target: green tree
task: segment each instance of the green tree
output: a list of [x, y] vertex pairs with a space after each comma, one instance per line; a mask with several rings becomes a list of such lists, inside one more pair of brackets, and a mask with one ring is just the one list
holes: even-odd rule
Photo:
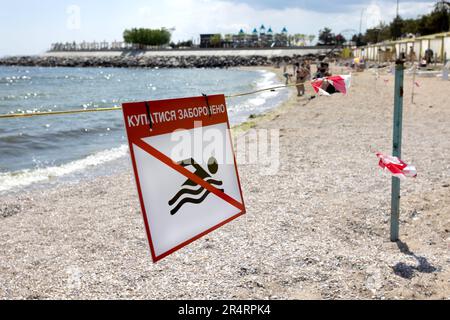
[[182, 47], [191, 47], [193, 46], [193, 42], [192, 40], [188, 40], [186, 41], [179, 41], [175, 44], [176, 43], [172, 42], [168, 45], [172, 48], [175, 49]]
[[439, 1], [435, 4], [434, 9], [430, 15], [430, 23], [434, 32], [436, 33], [441, 32], [445, 32], [449, 31], [450, 23], [450, 2], [446, 1]]
[[[441, 0], [435, 3], [433, 10], [431, 13], [420, 16], [415, 19], [407, 19], [403, 20], [401, 17], [397, 17], [388, 25], [381, 23], [378, 27], [367, 29], [361, 40], [362, 41], [356, 41], [358, 45], [363, 45], [367, 43], [374, 43], [393, 39], [397, 39], [406, 34], [421, 35], [428, 35], [437, 33], [450, 31], [450, 2]], [[359, 39], [354, 37], [355, 41]]]
[[182, 47], [192, 47], [193, 45], [193, 41], [191, 40], [186, 40], [188, 41], [183, 41], [178, 43], [179, 46]]
[[125, 30], [123, 34], [124, 41], [131, 44], [138, 45], [142, 50], [146, 46], [159, 46], [166, 45], [170, 42], [171, 36], [170, 32], [164, 28], [158, 29], [133, 28], [129, 30]]
[[327, 27], [323, 28], [325, 29], [319, 31], [319, 41], [321, 45], [331, 45], [335, 43], [335, 35], [333, 34], [331, 29]]
[[416, 19], [408, 19], [403, 21], [402, 32], [404, 34], [408, 33], [422, 35], [427, 35], [436, 33], [445, 32], [449, 31], [450, 27], [450, 2], [446, 1], [438, 1], [434, 6], [433, 11], [429, 14], [424, 15], [420, 16]]
[[210, 45], [213, 47], [220, 47], [220, 46], [222, 42], [222, 38], [221, 34], [216, 34], [212, 36], [210, 40]]
[[391, 38], [391, 31], [390, 26], [385, 24], [386, 23], [380, 23], [377, 27], [371, 28], [366, 30], [366, 32], [363, 37], [362, 42], [367, 43], [375, 43], [384, 41], [392, 39]]
[[342, 45], [347, 41], [345, 37], [341, 34], [337, 34], [339, 35], [336, 35], [335, 39], [335, 43], [338, 45]]
[[364, 35], [361, 33], [353, 35], [352, 40], [356, 45], [357, 46], [362, 46], [367, 45], [367, 42], [365, 42]]
[[390, 29], [390, 34], [394, 40], [401, 38], [403, 29], [404, 29], [404, 23], [403, 19], [399, 16], [397, 16], [391, 23], [389, 27]]
[[407, 34], [411, 34], [415, 35], [419, 33], [419, 19], [405, 19], [404, 21], [403, 19], [402, 33], [403, 35]]

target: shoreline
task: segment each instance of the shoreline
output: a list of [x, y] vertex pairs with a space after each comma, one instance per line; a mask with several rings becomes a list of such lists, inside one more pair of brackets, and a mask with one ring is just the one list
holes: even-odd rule
[[[270, 115], [255, 120], [254, 128], [280, 130], [280, 167], [276, 175], [262, 175], [260, 164], [239, 165], [239, 172], [247, 208], [247, 214], [156, 264], [151, 263], [132, 173], [126, 172], [88, 182], [6, 198], [0, 200], [0, 210], [9, 216], [1, 219], [0, 230], [0, 298], [73, 299], [215, 299], [450, 299], [450, 262], [448, 252], [450, 244], [450, 164], [447, 156], [450, 152], [449, 109], [447, 94], [450, 84], [433, 78], [421, 78], [414, 105], [405, 99], [403, 159], [418, 167], [419, 177], [402, 183], [400, 243], [389, 242], [390, 176], [381, 172], [371, 148], [388, 153], [391, 148], [393, 76], [383, 72], [377, 79], [371, 71], [355, 74], [349, 94], [315, 99], [306, 104], [304, 99], [293, 95]], [[411, 76], [405, 76], [405, 97], [409, 97], [412, 87]], [[73, 276], [78, 274], [82, 277], [74, 283]]]
[[[244, 122], [237, 125], [231, 127], [231, 132], [234, 139], [238, 139], [240, 136], [245, 135], [248, 131], [273, 120], [292, 109], [295, 96], [295, 87], [289, 87], [281, 90], [288, 90], [288, 94], [287, 98], [283, 101], [276, 107], [267, 111], [254, 115], [252, 115]], [[262, 69], [266, 70], [275, 74], [280, 82], [284, 83], [285, 79], [280, 68], [271, 67], [267, 67]], [[251, 69], [254, 67], [243, 67], [239, 69]], [[261, 70], [259, 67], [258, 70]]]
[[[19, 185], [9, 190], [2, 191], [0, 186], [0, 196], [9, 196], [18, 195], [23, 192], [32, 192], [37, 189], [46, 188], [56, 188], [60, 185], [75, 182], [92, 181], [99, 177], [112, 175], [118, 173], [112, 166], [117, 166], [121, 168], [119, 172], [129, 169], [123, 158], [129, 157], [127, 144], [96, 152], [83, 158], [77, 159], [55, 166], [51, 166], [40, 168], [33, 168], [25, 169], [15, 172], [6, 172], [3, 174], [9, 174], [20, 177], [35, 182], [28, 182], [23, 185]], [[244, 121], [231, 127], [231, 131], [234, 137], [240, 134], [255, 126], [257, 122], [267, 120], [276, 110], [284, 105], [289, 100], [289, 93], [286, 98], [280, 101], [277, 106], [267, 111], [263, 111], [250, 116]], [[280, 70], [272, 67], [239, 67], [232, 69], [239, 70], [244, 70], [257, 72], [262, 71], [266, 71], [274, 74], [280, 83], [284, 80]], [[89, 163], [99, 162], [93, 159], [98, 155], [101, 159], [101, 163], [93, 165], [89, 165]], [[48, 179], [42, 179], [46, 174], [44, 171], [48, 171]], [[87, 163], [87, 167], [81, 168], [82, 163]], [[43, 171], [37, 176], [32, 176], [32, 174]], [[105, 159], [107, 153], [111, 158], [110, 160]], [[127, 151], [124, 155], [123, 148], [125, 146]], [[112, 152], [121, 154], [120, 158]], [[54, 172], [63, 172], [57, 174]]]

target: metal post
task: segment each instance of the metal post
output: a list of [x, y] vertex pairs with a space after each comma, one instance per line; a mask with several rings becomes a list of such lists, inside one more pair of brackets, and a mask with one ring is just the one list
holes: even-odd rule
[[412, 87], [411, 100], [411, 104], [414, 104], [414, 98], [416, 82], [416, 74], [417, 68], [414, 62], [413, 64], [413, 70]]
[[[405, 60], [404, 54], [401, 54], [399, 58], [396, 62], [395, 73], [395, 85], [394, 108], [393, 142], [393, 156], [401, 157], [402, 127], [403, 99], [404, 64]], [[391, 222], [390, 239], [394, 242], [399, 240], [399, 224], [400, 202], [400, 179], [396, 177], [392, 177], [391, 213]]]

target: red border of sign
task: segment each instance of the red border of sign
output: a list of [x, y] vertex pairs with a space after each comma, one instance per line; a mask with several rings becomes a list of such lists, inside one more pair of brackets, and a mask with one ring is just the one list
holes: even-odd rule
[[[223, 99], [225, 108], [225, 116], [226, 120], [218, 123], [222, 123], [226, 122], [231, 146], [230, 146], [233, 153], [233, 157], [238, 185], [242, 203], [242, 211], [197, 235], [192, 238], [157, 256], [155, 252], [148, 220], [142, 193], [139, 176], [134, 153], [133, 144], [135, 144], [134, 140], [129, 137], [128, 130], [126, 130], [129, 144], [130, 153], [139, 199], [146, 232], [153, 262], [155, 263], [195, 241], [217, 229], [245, 214], [246, 213], [244, 197], [243, 196], [240, 179], [238, 172], [236, 160], [231, 134], [225, 99], [224, 95], [217, 95], [215, 96], [208, 96], [208, 99], [215, 98], [219, 98]], [[193, 98], [187, 98], [168, 100], [152, 101], [148, 101], [148, 105], [152, 105], [156, 103], [165, 103], [173, 101], [180, 102], [186, 101], [192, 99], [203, 99], [206, 106], [206, 101], [204, 97], [195, 97]], [[129, 106], [141, 106], [146, 102], [139, 102], [141, 103], [123, 104]], [[127, 127], [126, 121], [127, 121], [125, 112], [123, 112], [125, 124], [126, 129]], [[141, 141], [144, 143], [141, 137]]]

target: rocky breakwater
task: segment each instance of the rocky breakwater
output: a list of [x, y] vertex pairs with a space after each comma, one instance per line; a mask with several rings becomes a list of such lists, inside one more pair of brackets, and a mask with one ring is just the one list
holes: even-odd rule
[[13, 66], [29, 66], [52, 67], [109, 67], [136, 68], [141, 67], [146, 68], [218, 68], [236, 67], [243, 66], [266, 66], [277, 65], [283, 62], [290, 64], [303, 59], [314, 59], [319, 58], [315, 55], [297, 56], [290, 57], [286, 56], [269, 57], [265, 56], [198, 56], [168, 56], [122, 55], [117, 56], [33, 56], [7, 57], [0, 59], [0, 65]]

